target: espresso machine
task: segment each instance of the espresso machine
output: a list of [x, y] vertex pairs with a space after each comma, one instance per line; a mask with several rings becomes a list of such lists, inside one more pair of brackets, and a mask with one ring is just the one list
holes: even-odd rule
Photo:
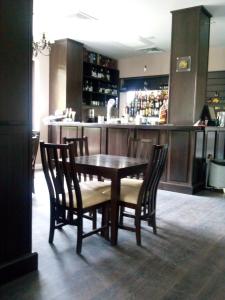
[[88, 117], [87, 122], [91, 123], [96, 122], [95, 113], [95, 112], [93, 108], [89, 109], [88, 110]]

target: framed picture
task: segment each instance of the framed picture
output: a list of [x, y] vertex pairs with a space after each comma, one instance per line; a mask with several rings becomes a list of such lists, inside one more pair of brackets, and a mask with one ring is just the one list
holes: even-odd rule
[[186, 56], [184, 57], [177, 57], [176, 62], [176, 72], [187, 72], [191, 71], [191, 56]]

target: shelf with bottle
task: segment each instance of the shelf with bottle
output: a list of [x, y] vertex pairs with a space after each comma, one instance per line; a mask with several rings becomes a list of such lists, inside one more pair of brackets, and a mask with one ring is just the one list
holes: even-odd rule
[[83, 87], [83, 92], [85, 92], [101, 94], [115, 96], [117, 96], [118, 91], [117, 89], [117, 85], [115, 84], [111, 84], [103, 82], [95, 81], [91, 80], [85, 80]]
[[164, 101], [168, 99], [168, 91], [166, 90], [158, 90], [156, 91], [143, 91], [135, 92], [133, 99], [128, 104], [126, 107], [126, 114], [130, 117], [135, 117], [138, 115], [142, 117], [155, 117], [159, 118], [160, 109], [163, 105]]
[[108, 82], [115, 83], [118, 85], [119, 77], [119, 71], [115, 69], [111, 69], [107, 68], [97, 65], [89, 63], [84, 62], [83, 65], [83, 76], [86, 77], [91, 77], [96, 79], [101, 80]]
[[83, 61], [87, 63], [89, 63], [100, 66], [105, 68], [112, 69], [117, 69], [117, 62], [116, 60], [105, 56], [95, 52], [91, 51], [88, 50], [84, 48], [83, 55]]
[[[105, 98], [93, 97], [89, 98], [87, 98], [83, 100], [83, 108], [93, 107], [106, 108], [107, 106], [108, 100], [110, 99], [109, 97]], [[118, 105], [118, 98], [115, 98], [115, 105], [113, 106], [117, 107]]]

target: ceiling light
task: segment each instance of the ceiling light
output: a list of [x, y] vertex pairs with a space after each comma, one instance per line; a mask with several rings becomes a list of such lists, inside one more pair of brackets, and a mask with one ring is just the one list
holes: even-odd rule
[[93, 16], [88, 14], [88, 13], [81, 11], [76, 12], [78, 13], [67, 15], [67, 18], [75, 18], [85, 20], [90, 20], [95, 21], [99, 20], [97, 18]]
[[156, 47], [153, 47], [149, 48], [139, 49], [139, 51], [146, 53], [146, 54], [159, 52], [163, 52], [164, 50], [160, 48]]
[[50, 41], [47, 41], [46, 38], [45, 33], [43, 33], [42, 38], [41, 40], [37, 42], [33, 41], [32, 45], [33, 49], [33, 56], [36, 57], [37, 57], [39, 53], [44, 54], [42, 55], [49, 56], [50, 54], [51, 49], [51, 45]]

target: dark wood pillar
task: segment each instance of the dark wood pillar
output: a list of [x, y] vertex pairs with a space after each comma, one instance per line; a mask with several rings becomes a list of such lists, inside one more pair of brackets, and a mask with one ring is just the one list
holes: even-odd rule
[[31, 271], [37, 269], [37, 253], [32, 253], [32, 228], [31, 224], [32, 214], [31, 171], [31, 97], [32, 51], [32, 1], [24, 0], [15, 1], [11, 0], [2, 0], [0, 6], [0, 64], [1, 68], [0, 75], [0, 100], [1, 104], [0, 115], [0, 238], [0, 284], [6, 282]]
[[202, 6], [196, 6], [196, 7], [179, 10], [172, 12], [172, 29], [171, 52], [170, 74], [169, 93], [169, 103], [168, 122], [175, 124], [193, 125], [200, 117], [200, 116], [205, 100], [208, 66], [209, 35], [210, 29], [210, 13]]

